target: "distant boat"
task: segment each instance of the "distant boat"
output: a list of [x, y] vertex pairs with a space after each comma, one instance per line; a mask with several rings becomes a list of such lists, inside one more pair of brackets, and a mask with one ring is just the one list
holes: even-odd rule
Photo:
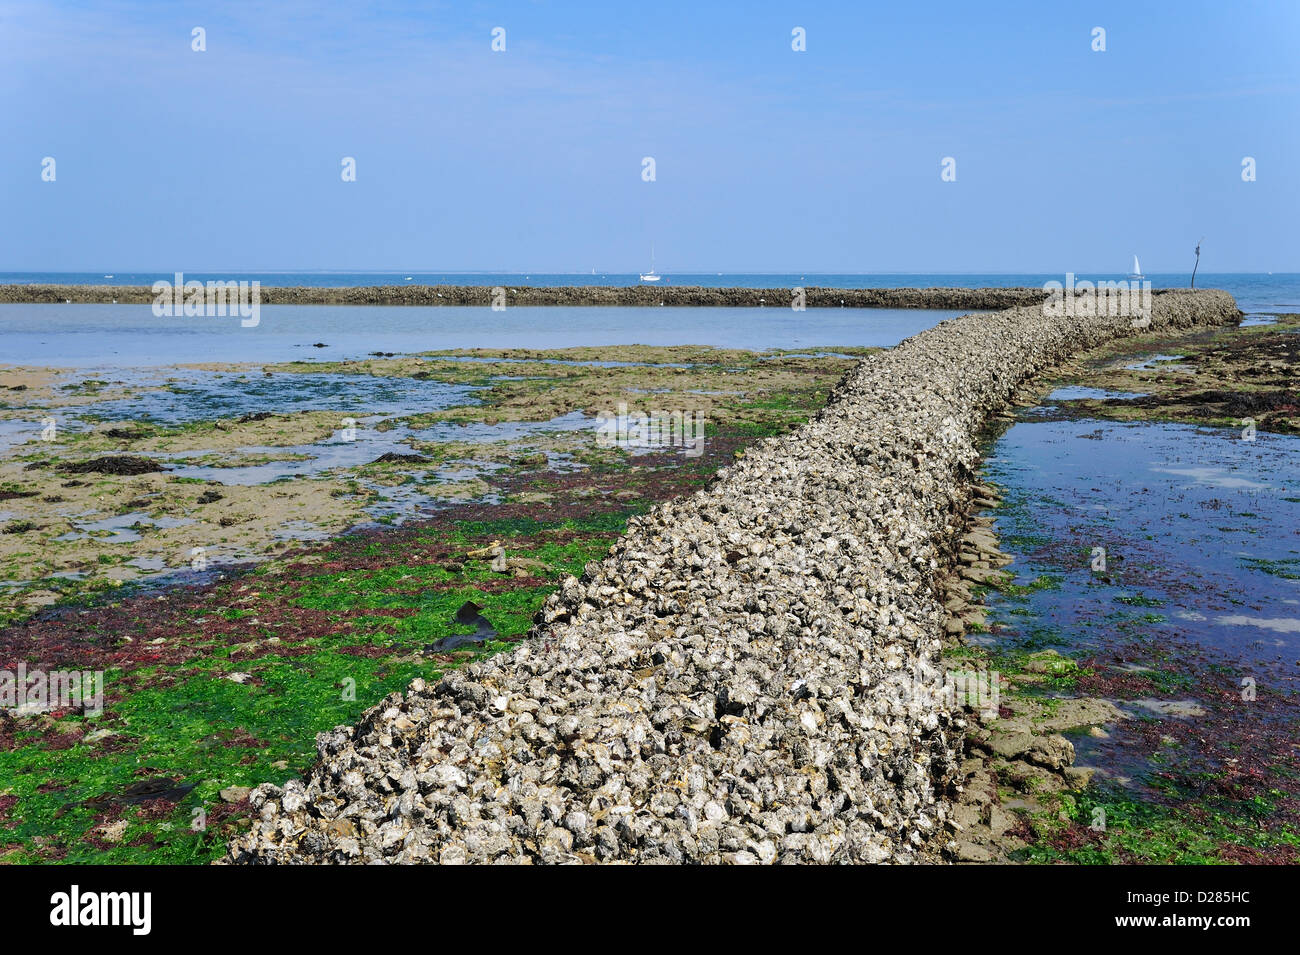
[[661, 276], [655, 272], [654, 265], [654, 250], [652, 245], [651, 255], [652, 265], [648, 273], [639, 274], [642, 282], [660, 282]]
[[1141, 280], [1145, 278], [1141, 272], [1138, 256], [1135, 254], [1133, 257], [1133, 262], [1132, 271], [1128, 277], [1131, 280]]

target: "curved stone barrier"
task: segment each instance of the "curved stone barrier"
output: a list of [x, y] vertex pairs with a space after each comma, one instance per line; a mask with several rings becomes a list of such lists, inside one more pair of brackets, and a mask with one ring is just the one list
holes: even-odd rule
[[[505, 306], [679, 306], [792, 307], [794, 292], [790, 288], [765, 289], [643, 285], [624, 287], [533, 287], [509, 285], [504, 287]], [[803, 290], [805, 307], [917, 308], [990, 310], [1041, 303], [1048, 293], [1032, 288], [835, 289], [810, 287]], [[494, 288], [483, 286], [400, 286], [354, 287], [259, 287], [260, 305], [295, 305], [488, 306], [494, 302]], [[0, 285], [0, 303], [94, 303], [151, 304], [156, 297], [149, 286]]]
[[[943, 617], [935, 583], [951, 562], [977, 456], [971, 438], [989, 413], [1003, 408], [1021, 381], [1078, 350], [1134, 331], [1130, 318], [1050, 317], [1041, 306], [952, 319], [864, 361], [837, 386], [827, 407], [805, 427], [752, 448], [708, 488], [635, 519], [605, 559], [552, 594], [520, 648], [384, 699], [351, 727], [318, 736], [319, 761], [306, 779], [254, 790], [254, 828], [231, 844], [227, 862], [566, 862], [873, 862], [935, 859], [951, 837], [950, 808], [966, 722], [963, 710], [927, 685], [940, 651]], [[1159, 328], [1234, 321], [1239, 314], [1230, 295], [1206, 291], [1155, 295], [1150, 325]]]

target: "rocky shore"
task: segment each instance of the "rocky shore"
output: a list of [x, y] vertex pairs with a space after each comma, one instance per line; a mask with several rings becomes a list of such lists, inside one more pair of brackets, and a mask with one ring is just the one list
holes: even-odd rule
[[[803, 428], [750, 450], [706, 489], [635, 519], [607, 558], [551, 595], [522, 647], [431, 683], [418, 680], [368, 711], [355, 728], [341, 727], [318, 737], [319, 761], [306, 779], [258, 787], [249, 797], [261, 816], [228, 853], [228, 862], [904, 862], [940, 860], [958, 842], [967, 734], [977, 729], [972, 713], [947, 693], [938, 660], [948, 626], [949, 578], [972, 548], [967, 515], [980, 501], [973, 434], [1034, 375], [1077, 351], [1135, 331], [1128, 317], [1048, 316], [1038, 305], [947, 321], [863, 362], [837, 386], [825, 411]], [[1172, 328], [1232, 322], [1240, 313], [1226, 292], [1157, 293], [1149, 327]]]
[[[692, 286], [604, 286], [537, 287], [505, 286], [506, 306], [676, 306], [791, 307], [795, 296], [791, 288], [716, 288]], [[808, 307], [900, 308], [993, 310], [1041, 303], [1047, 293], [1038, 288], [933, 288], [843, 289], [806, 287], [803, 302]], [[492, 306], [495, 289], [487, 286], [427, 286], [406, 285], [361, 287], [260, 287], [260, 305], [284, 305]], [[151, 304], [156, 295], [146, 286], [71, 285], [0, 285], [0, 303], [86, 303]]]

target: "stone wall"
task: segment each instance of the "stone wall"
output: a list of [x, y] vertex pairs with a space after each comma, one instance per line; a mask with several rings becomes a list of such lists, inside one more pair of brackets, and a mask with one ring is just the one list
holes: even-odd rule
[[[626, 287], [534, 287], [505, 285], [505, 306], [697, 306], [792, 307], [793, 293], [791, 288], [764, 289], [642, 285]], [[1037, 288], [960, 289], [956, 288], [846, 290], [810, 287], [804, 290], [806, 307], [860, 307], [989, 310], [1040, 303], [1047, 293]], [[491, 306], [494, 288], [484, 286], [404, 286], [259, 288], [259, 304], [436, 306], [449, 305]], [[148, 286], [52, 285], [0, 285], [0, 303], [94, 303], [151, 304], [156, 296]]]
[[[1077, 351], [1136, 331], [1129, 317], [1051, 316], [1036, 305], [949, 320], [863, 362], [837, 385], [826, 408], [804, 427], [754, 446], [704, 490], [635, 519], [604, 561], [569, 579], [546, 603], [528, 639], [518, 649], [383, 699], [352, 728], [341, 727], [318, 737], [319, 761], [307, 778], [253, 791], [254, 829], [231, 845], [228, 862], [898, 862], [935, 860], [952, 841], [956, 772], [968, 723], [965, 711], [932, 686], [945, 626], [936, 582], [951, 569], [978, 462], [972, 438], [987, 416], [1003, 409], [1022, 381]], [[1205, 291], [1156, 294], [1149, 322], [1154, 329], [1232, 322], [1240, 315], [1226, 292]]]

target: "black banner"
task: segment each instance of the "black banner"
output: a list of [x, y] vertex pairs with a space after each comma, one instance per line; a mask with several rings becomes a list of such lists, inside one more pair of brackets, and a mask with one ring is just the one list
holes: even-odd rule
[[[720, 887], [717, 872], [705, 883], [692, 883], [703, 873], [655, 868], [647, 884], [625, 867], [590, 883], [580, 868], [546, 877], [546, 893], [534, 892], [536, 873], [496, 873], [501, 884], [467, 871], [370, 866], [341, 870], [322, 867], [242, 868], [216, 867], [167, 868], [35, 867], [0, 869], [0, 887], [23, 936], [74, 936], [80, 941], [109, 937], [131, 948], [216, 934], [244, 934], [262, 944], [278, 939], [334, 943], [411, 934], [426, 937], [433, 928], [480, 915], [480, 907], [509, 916], [488, 921], [494, 939], [512, 929], [535, 936], [580, 911], [584, 937], [605, 926], [625, 934], [628, 920], [653, 915], [651, 932], [698, 927], [703, 911], [719, 933], [764, 933], [774, 924], [861, 922], [861, 930], [908, 915], [932, 944], [935, 931], [972, 939], [997, 926], [1077, 934], [1081, 938], [1197, 932], [1222, 944], [1260, 926], [1278, 929], [1288, 870], [1263, 868], [946, 867], [863, 868], [786, 873], [793, 881], [749, 882], [749, 874], [731, 870]], [[772, 888], [785, 893], [785, 901], [735, 907], [736, 897]], [[585, 895], [551, 894], [556, 878], [574, 878], [573, 889]]]

